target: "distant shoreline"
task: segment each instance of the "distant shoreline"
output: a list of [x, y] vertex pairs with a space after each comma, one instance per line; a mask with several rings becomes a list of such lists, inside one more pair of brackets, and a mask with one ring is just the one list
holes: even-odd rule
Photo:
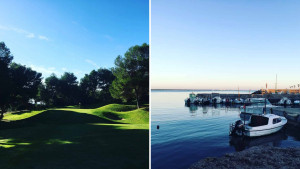
[[[166, 91], [238, 91], [238, 90], [230, 89], [223, 90], [219, 89], [151, 89], [151, 91], [163, 91], [161, 90]], [[248, 90], [239, 90], [240, 91], [250, 91]], [[258, 91], [256, 90], [250, 90], [252, 91]]]

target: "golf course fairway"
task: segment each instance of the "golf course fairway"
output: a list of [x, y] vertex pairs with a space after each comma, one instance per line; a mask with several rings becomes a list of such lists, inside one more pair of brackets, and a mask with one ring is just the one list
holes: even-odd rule
[[6, 114], [0, 124], [0, 168], [12, 168], [57, 169], [75, 169], [124, 168], [149, 168], [149, 111], [147, 107], [137, 109], [132, 105], [111, 104], [95, 109], [79, 109], [74, 107], [51, 109], [40, 111], [18, 112]]

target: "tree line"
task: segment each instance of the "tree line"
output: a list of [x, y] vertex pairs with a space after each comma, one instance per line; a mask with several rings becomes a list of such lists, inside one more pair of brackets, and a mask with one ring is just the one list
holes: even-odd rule
[[29, 67], [13, 62], [14, 57], [4, 42], [0, 42], [0, 104], [1, 114], [0, 119], [2, 119], [5, 112], [9, 110], [18, 110], [33, 109], [39, 107], [57, 107], [71, 105], [92, 105], [114, 103], [122, 102], [131, 104], [135, 103], [139, 109], [140, 104], [149, 102], [149, 44], [137, 45], [129, 48], [123, 56], [118, 55], [115, 61], [115, 66], [109, 69], [101, 68], [97, 70], [93, 70], [78, 81], [77, 77], [71, 72], [65, 72], [60, 78], [53, 74], [43, 80], [42, 73], [33, 70]]

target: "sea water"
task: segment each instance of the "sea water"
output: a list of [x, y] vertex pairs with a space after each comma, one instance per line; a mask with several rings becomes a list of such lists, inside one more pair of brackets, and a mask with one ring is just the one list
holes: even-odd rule
[[[187, 168], [197, 161], [207, 157], [219, 157], [227, 153], [244, 150], [253, 146], [262, 145], [268, 145], [280, 147], [300, 147], [300, 132], [292, 128], [285, 128], [279, 132], [274, 134], [253, 139], [249, 139], [233, 138], [229, 136], [229, 124], [234, 122], [239, 119], [240, 105], [227, 107], [225, 105], [209, 106], [197, 106], [185, 107], [184, 100], [192, 91], [171, 90], [152, 90], [151, 95], [151, 164], [153, 169], [168, 168], [176, 169]], [[210, 93], [208, 92], [220, 93], [237, 94], [238, 91], [205, 91], [193, 91], [195, 93]], [[239, 91], [241, 93], [249, 93], [249, 91]], [[159, 124], [159, 129], [156, 128]]]

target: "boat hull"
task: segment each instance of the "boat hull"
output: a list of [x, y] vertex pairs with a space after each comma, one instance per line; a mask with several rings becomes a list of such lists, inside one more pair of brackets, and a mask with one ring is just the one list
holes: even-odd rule
[[254, 130], [256, 129], [252, 130], [246, 130], [244, 133], [245, 136], [252, 137], [256, 137], [260, 136], [267, 135], [277, 132], [282, 129], [284, 125], [280, 125], [282, 126], [273, 127], [275, 128], [265, 129], [258, 130], [260, 129], [258, 129]]
[[283, 117], [281, 117], [281, 122], [273, 124], [267, 123], [269, 124], [255, 127], [249, 126], [248, 121], [243, 124], [246, 124], [243, 129], [236, 129], [235, 125], [233, 122], [230, 126], [230, 135], [234, 135], [252, 137], [256, 137], [260, 136], [269, 135], [277, 132], [282, 129], [287, 122], [287, 119]]

